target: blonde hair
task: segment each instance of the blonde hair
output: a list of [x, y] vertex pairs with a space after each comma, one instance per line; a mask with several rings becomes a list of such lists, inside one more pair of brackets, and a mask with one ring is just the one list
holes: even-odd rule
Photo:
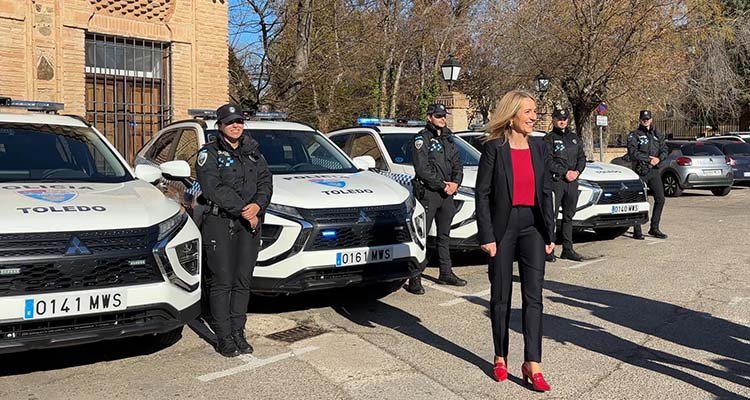
[[492, 117], [486, 128], [487, 135], [485, 138], [486, 141], [503, 138], [507, 141], [511, 133], [511, 122], [521, 107], [521, 102], [525, 99], [535, 100], [534, 96], [528, 92], [523, 90], [514, 90], [506, 93], [501, 99], [492, 115]]

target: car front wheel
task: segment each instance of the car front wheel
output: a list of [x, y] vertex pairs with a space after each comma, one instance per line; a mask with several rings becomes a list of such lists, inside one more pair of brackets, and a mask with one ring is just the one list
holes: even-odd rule
[[711, 189], [711, 192], [716, 196], [725, 196], [729, 194], [731, 190], [731, 187], [722, 187], [720, 188], [715, 188]]
[[679, 184], [679, 182], [675, 174], [670, 172], [671, 173], [665, 173], [663, 177], [663, 183], [665, 195], [668, 197], [679, 197], [682, 193], [682, 189]]

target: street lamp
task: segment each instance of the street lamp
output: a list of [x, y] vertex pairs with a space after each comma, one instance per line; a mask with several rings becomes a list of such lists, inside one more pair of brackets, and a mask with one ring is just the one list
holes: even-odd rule
[[535, 77], [535, 83], [537, 92], [540, 94], [540, 98], [544, 96], [545, 93], [549, 90], [550, 86], [550, 79], [544, 75], [543, 71], [539, 71], [541, 72]]
[[447, 59], [442, 63], [441, 67], [443, 78], [449, 85], [449, 91], [452, 91], [452, 86], [453, 82], [457, 80], [461, 69], [461, 64], [455, 59], [454, 59], [453, 55], [449, 55]]

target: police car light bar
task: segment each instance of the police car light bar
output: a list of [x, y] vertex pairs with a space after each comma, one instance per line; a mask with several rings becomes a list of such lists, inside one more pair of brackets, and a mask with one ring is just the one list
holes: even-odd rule
[[195, 118], [202, 118], [211, 119], [211, 118], [215, 119], [217, 116], [216, 111], [212, 109], [188, 109], [188, 115], [189, 115]]
[[287, 120], [287, 113], [281, 112], [250, 112], [245, 114], [248, 116], [246, 117], [251, 119], [268, 120]]
[[8, 97], [0, 97], [0, 107], [4, 107], [21, 108], [30, 111], [43, 112], [48, 113], [63, 110], [64, 106], [63, 103], [39, 101], [13, 100]]
[[396, 121], [392, 119], [371, 118], [369, 117], [362, 117], [357, 119], [357, 124], [361, 126], [391, 126], [396, 125]]
[[425, 127], [426, 125], [426, 121], [422, 120], [399, 120], [397, 124], [397, 126], [406, 127]]

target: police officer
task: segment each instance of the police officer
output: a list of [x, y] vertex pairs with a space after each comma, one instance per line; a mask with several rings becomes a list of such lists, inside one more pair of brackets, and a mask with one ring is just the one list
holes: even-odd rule
[[197, 179], [201, 187], [203, 199], [209, 204], [201, 227], [207, 267], [210, 272], [209, 285], [209, 303], [218, 343], [216, 349], [222, 356], [229, 357], [250, 353], [254, 350], [246, 339], [244, 330], [250, 293], [250, 282], [259, 251], [261, 226], [265, 209], [269, 205], [272, 193], [272, 178], [265, 159], [259, 152], [259, 145], [250, 135], [243, 135], [244, 118], [238, 105], [227, 104], [217, 108], [217, 124], [221, 135], [217, 140], [204, 146], [199, 152], [196, 164]]
[[[660, 231], [659, 227], [661, 216], [665, 201], [664, 189], [658, 165], [666, 158], [668, 152], [664, 137], [652, 127], [652, 113], [648, 110], [641, 110], [639, 116], [640, 124], [637, 129], [629, 133], [627, 144], [628, 155], [632, 163], [632, 168], [648, 186], [654, 197], [654, 205], [651, 220], [649, 234], [657, 238], [666, 239], [667, 235]], [[634, 228], [634, 238], [639, 239], [643, 238], [641, 227], [637, 224]]]
[[[415, 136], [412, 146], [413, 163], [416, 175], [412, 183], [415, 196], [426, 209], [427, 231], [429, 232], [434, 219], [437, 226], [437, 234], [436, 247], [440, 271], [437, 283], [458, 286], [466, 286], [466, 281], [456, 276], [452, 271], [452, 265], [449, 248], [451, 223], [455, 213], [453, 198], [463, 180], [463, 166], [450, 129], [446, 127], [446, 116], [448, 112], [443, 104], [430, 104], [427, 110], [427, 126]], [[424, 290], [421, 284], [421, 276], [409, 280], [407, 291], [416, 294], [423, 294]]]
[[[586, 166], [586, 159], [582, 144], [577, 134], [568, 127], [569, 113], [564, 109], [555, 109], [552, 115], [553, 129], [545, 137], [549, 152], [552, 156], [551, 169], [555, 198], [555, 211], [559, 210], [561, 205], [563, 218], [561, 226], [563, 248], [560, 258], [576, 261], [582, 261], [583, 257], [573, 250], [572, 234], [573, 230], [572, 221], [575, 214], [579, 195], [578, 188], [578, 178]], [[554, 262], [556, 257], [553, 252], [547, 255], [547, 261]]]

